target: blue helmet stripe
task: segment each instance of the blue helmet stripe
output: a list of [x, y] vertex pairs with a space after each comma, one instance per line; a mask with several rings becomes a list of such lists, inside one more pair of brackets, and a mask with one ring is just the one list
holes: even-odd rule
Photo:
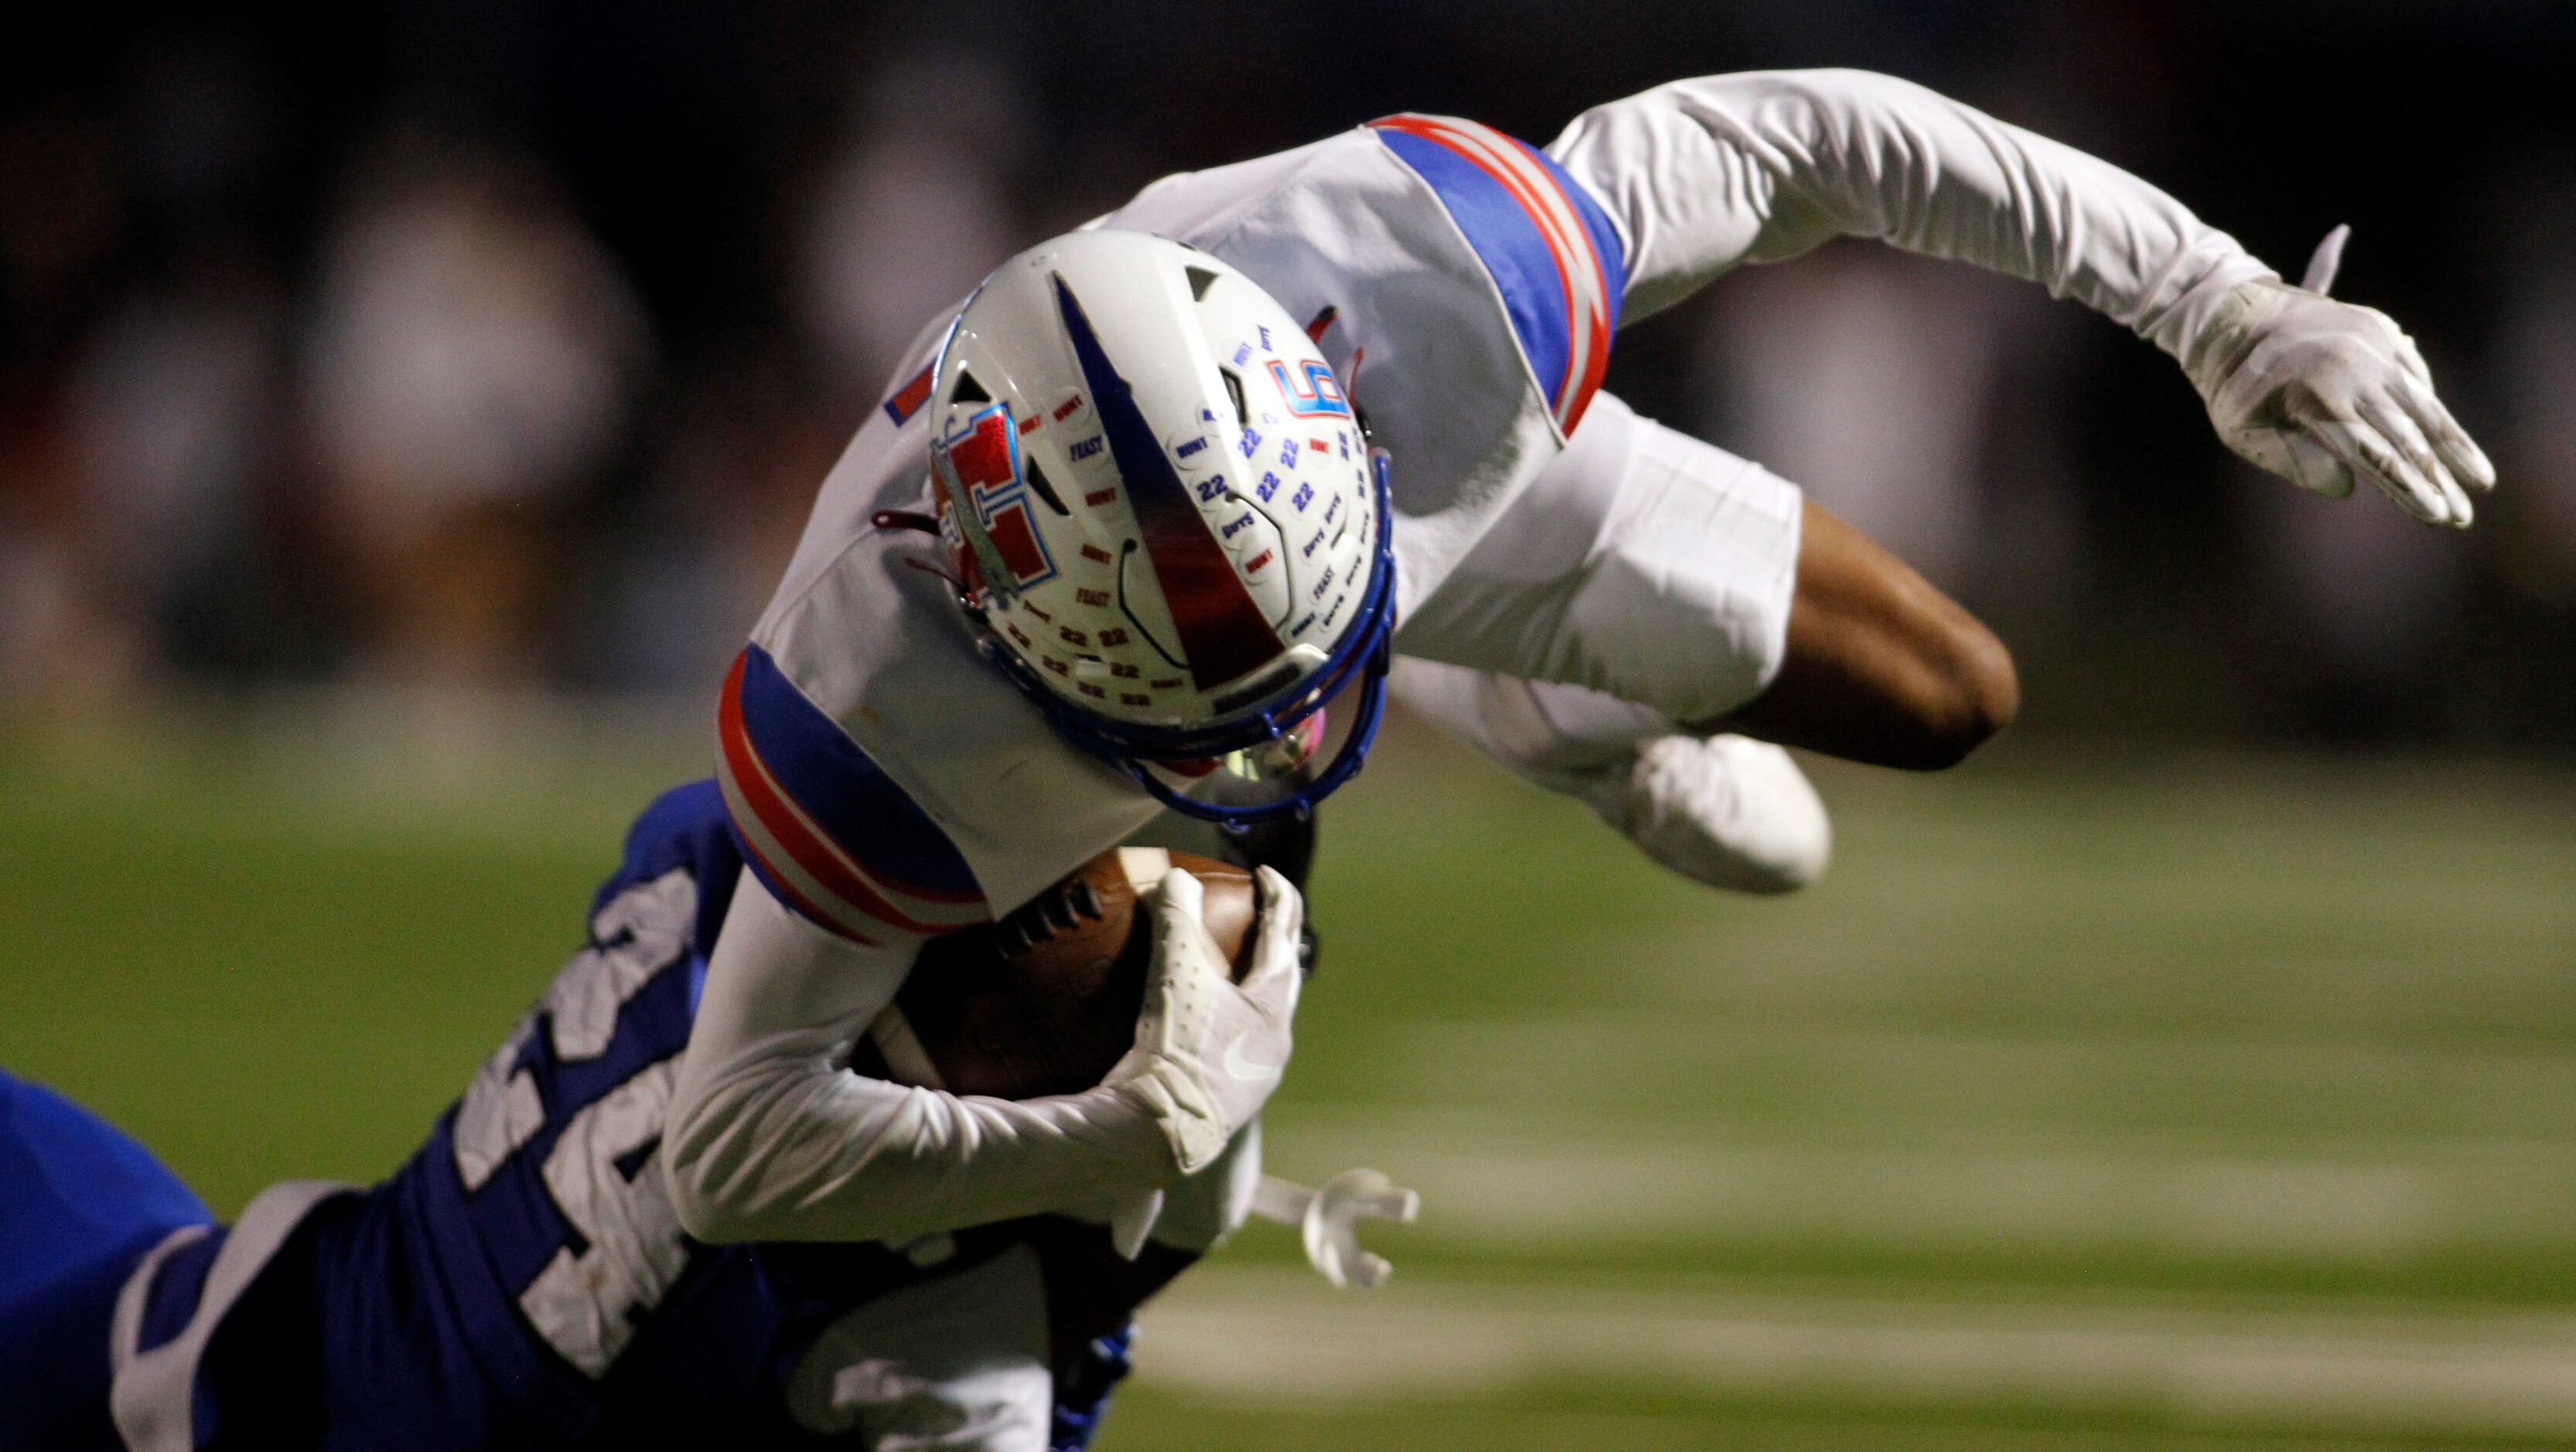
[[1252, 599], [1133, 398], [1131, 385], [1114, 370], [1080, 303], [1060, 276], [1053, 279], [1062, 318], [1143, 537], [1142, 543], [1179, 634], [1183, 656], [1197, 689], [1208, 690], [1271, 664], [1285, 648], [1276, 630]]

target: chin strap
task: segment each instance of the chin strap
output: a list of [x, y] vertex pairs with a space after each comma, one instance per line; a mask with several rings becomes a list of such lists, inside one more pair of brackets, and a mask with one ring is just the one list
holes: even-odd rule
[[1127, 756], [1117, 762], [1156, 801], [1182, 816], [1239, 829], [1288, 818], [1303, 820], [1311, 816], [1314, 806], [1360, 771], [1382, 722], [1392, 650], [1391, 635], [1379, 642], [1361, 681], [1361, 696], [1349, 738], [1329, 766], [1285, 799], [1257, 806], [1229, 805], [1200, 800], [1170, 786], [1154, 773], [1149, 763]]

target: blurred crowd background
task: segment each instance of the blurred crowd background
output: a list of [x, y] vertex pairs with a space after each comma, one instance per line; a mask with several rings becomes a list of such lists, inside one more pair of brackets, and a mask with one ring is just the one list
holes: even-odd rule
[[1418, 0], [1404, 7], [961, 0], [930, 7], [744, 0], [457, 0], [303, 8], [98, 2], [0, 17], [0, 718], [80, 718], [141, 699], [310, 687], [705, 694], [768, 595], [817, 485], [917, 329], [1010, 251], [1101, 212], [1156, 175], [1266, 153], [1399, 108], [1468, 114], [1542, 143], [1583, 107], [1680, 75], [1772, 66], [1855, 65], [1911, 77], [2144, 173], [2293, 276], [2329, 226], [2356, 226], [2339, 292], [2399, 316], [2505, 481], [2471, 533], [2433, 533], [2371, 499], [2339, 507], [2263, 481], [2217, 446], [2174, 365], [2110, 325], [2019, 284], [1857, 243], [1736, 277], [1624, 337], [1611, 384], [1641, 409], [1772, 465], [1993, 619], [2025, 660], [2035, 731], [2565, 751], [2576, 737], [2576, 421], [2576, 8], [2542, 3], [1830, 0], [1716, 6], [1679, 0]]

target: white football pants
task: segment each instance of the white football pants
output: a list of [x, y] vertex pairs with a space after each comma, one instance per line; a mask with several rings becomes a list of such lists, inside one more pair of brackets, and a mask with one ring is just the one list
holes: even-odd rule
[[1598, 395], [1566, 451], [1515, 501], [1446, 581], [1399, 626], [1394, 689], [1407, 706], [1523, 776], [1583, 768], [1619, 757], [1686, 722], [1713, 719], [1757, 696], [1779, 670], [1795, 582], [1804, 503], [1799, 489], [1751, 462], [1642, 417], [1607, 392]]

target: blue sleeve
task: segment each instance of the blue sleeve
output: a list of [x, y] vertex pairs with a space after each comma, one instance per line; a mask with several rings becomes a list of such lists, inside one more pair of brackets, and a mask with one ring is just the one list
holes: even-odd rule
[[143, 1147], [102, 1119], [47, 1088], [0, 1072], [0, 1448], [111, 1449], [122, 1445], [108, 1417], [111, 1321], [120, 1290], [140, 1258], [173, 1230], [213, 1219], [201, 1201]]

